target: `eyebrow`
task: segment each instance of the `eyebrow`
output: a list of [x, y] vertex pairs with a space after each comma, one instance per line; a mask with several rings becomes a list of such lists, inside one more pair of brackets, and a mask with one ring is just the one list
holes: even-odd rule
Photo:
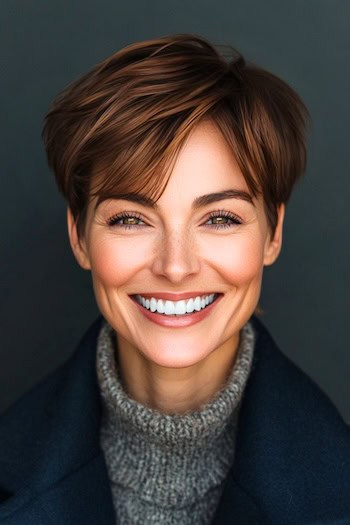
[[[254, 206], [253, 198], [249, 193], [243, 190], [235, 189], [229, 189], [223, 191], [206, 194], [195, 198], [192, 204], [192, 208], [195, 210], [215, 202], [227, 199], [239, 199], [248, 202]], [[112, 195], [98, 200], [95, 206], [95, 210], [99, 204], [105, 200], [109, 199], [109, 198], [117, 200], [125, 200], [140, 204], [146, 207], [155, 209], [158, 207], [156, 201], [147, 196], [136, 193], [127, 193], [123, 194]]]

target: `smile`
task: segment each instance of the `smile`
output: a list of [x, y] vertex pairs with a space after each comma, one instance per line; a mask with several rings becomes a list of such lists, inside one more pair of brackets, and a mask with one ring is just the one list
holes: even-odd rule
[[190, 314], [194, 312], [198, 312], [205, 309], [216, 300], [219, 294], [213, 292], [212, 294], [193, 297], [185, 300], [175, 301], [157, 299], [153, 297], [149, 298], [142, 297], [141, 295], [135, 295], [135, 300], [144, 308], [153, 313], [158, 313], [167, 316], [176, 316]]

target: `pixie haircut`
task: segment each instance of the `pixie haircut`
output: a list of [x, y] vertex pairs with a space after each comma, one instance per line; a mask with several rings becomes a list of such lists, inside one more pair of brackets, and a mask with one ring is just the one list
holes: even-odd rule
[[281, 79], [261, 68], [247, 62], [235, 49], [225, 46], [223, 54], [206, 40], [196, 35], [180, 34], [145, 41], [128, 46], [106, 59], [61, 92], [54, 100], [45, 119], [43, 134], [49, 166], [53, 169], [58, 186], [73, 214], [79, 237], [84, 234], [87, 208], [93, 197], [97, 206], [103, 200], [133, 193], [137, 193], [155, 200], [162, 195], [171, 174], [171, 168], [182, 145], [189, 134], [202, 119], [210, 119], [224, 136], [236, 159], [252, 196], [262, 195], [269, 227], [273, 234], [276, 226], [278, 205], [288, 202], [294, 184], [304, 172], [306, 163], [305, 126], [309, 113], [297, 93]]

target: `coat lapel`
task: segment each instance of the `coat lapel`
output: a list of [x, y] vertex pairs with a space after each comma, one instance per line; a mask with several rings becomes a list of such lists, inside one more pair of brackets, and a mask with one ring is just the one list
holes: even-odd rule
[[250, 495], [242, 488], [238, 484], [231, 474], [230, 474], [226, 480], [224, 489], [213, 521], [213, 525], [263, 525], [269, 523], [264, 517], [260, 509]]
[[[253, 316], [252, 320], [257, 337], [251, 372], [244, 393], [240, 410], [234, 460], [227, 482], [223, 498], [218, 510], [223, 519], [222, 524], [230, 523], [227, 514], [233, 521], [240, 516], [241, 523], [317, 523], [342, 523], [350, 520], [350, 501], [349, 497], [350, 477], [350, 434], [349, 429], [329, 399], [316, 384], [280, 351], [269, 333], [259, 319]], [[250, 521], [244, 521], [249, 516]]]
[[[58, 369], [15, 405], [3, 419], [5, 432], [0, 432], [0, 463], [3, 468], [0, 474], [0, 487], [4, 478], [7, 487], [1, 490], [3, 501], [0, 505], [0, 522], [6, 518], [6, 525], [55, 525], [84, 523], [84, 525], [116, 525], [109, 480], [103, 455], [99, 445], [99, 434], [101, 411], [95, 364], [96, 340], [102, 320], [98, 319], [90, 328], [70, 360]], [[15, 456], [16, 449], [21, 451], [20, 464]], [[3, 453], [5, 446], [9, 453], [7, 457]], [[11, 448], [11, 438], [14, 444]]]

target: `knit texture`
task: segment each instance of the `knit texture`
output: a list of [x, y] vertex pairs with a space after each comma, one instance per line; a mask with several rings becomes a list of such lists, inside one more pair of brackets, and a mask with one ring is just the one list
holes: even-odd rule
[[240, 341], [234, 366], [226, 383], [213, 399], [196, 411], [184, 414], [165, 414], [145, 406], [131, 398], [123, 388], [118, 370], [116, 356], [117, 348], [114, 330], [105, 322], [102, 327], [98, 338], [96, 364], [102, 402], [102, 422], [100, 430], [100, 443], [106, 461], [118, 524], [124, 525], [192, 525], [210, 524], [220, 499], [224, 481], [233, 462], [236, 431], [240, 404], [245, 386], [251, 369], [255, 340], [254, 328], [249, 320], [240, 332]]

